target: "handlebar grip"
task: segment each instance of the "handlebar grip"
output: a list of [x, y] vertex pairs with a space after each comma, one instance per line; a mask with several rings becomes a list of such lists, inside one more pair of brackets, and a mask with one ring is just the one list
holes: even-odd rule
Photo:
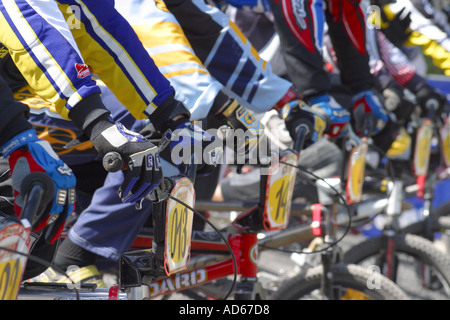
[[436, 110], [439, 108], [439, 101], [436, 99], [434, 98], [432, 98], [427, 101], [426, 102], [426, 107], [427, 109], [435, 111]]
[[362, 135], [365, 137], [370, 137], [372, 134], [376, 126], [375, 120], [372, 116], [368, 115], [370, 116], [366, 116], [363, 123], [363, 131]]
[[294, 145], [294, 150], [299, 153], [303, 148], [304, 143], [309, 132], [309, 128], [305, 125], [301, 125], [297, 128], [296, 133], [296, 139]]
[[27, 219], [31, 224], [34, 229], [34, 221], [40, 221], [40, 216], [44, 213], [39, 213], [38, 210], [44, 207], [52, 200], [55, 193], [55, 186], [53, 180], [46, 174], [42, 172], [32, 172], [23, 179], [21, 186], [21, 192], [24, 196], [25, 204], [22, 208], [20, 218], [23, 219]]
[[102, 163], [104, 168], [109, 172], [116, 172], [122, 169], [124, 164], [121, 156], [118, 152], [111, 151], [106, 154], [103, 158]]

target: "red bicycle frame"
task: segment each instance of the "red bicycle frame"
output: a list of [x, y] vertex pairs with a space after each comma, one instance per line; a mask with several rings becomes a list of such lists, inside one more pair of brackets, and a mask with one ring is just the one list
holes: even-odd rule
[[[271, 235], [263, 239], [258, 239], [257, 233], [241, 231], [226, 235], [229, 244], [236, 258], [236, 270], [228, 248], [219, 236], [213, 232], [193, 231], [191, 246], [191, 257], [188, 269], [179, 273], [146, 283], [149, 289], [146, 297], [140, 297], [150, 299], [199, 286], [216, 280], [232, 276], [236, 273], [241, 278], [237, 284], [240, 294], [237, 298], [248, 299], [253, 299], [259, 295], [263, 298], [265, 294], [260, 288], [257, 278], [259, 246], [275, 247], [289, 243], [311, 240], [315, 235], [311, 224], [301, 224], [292, 228], [286, 229], [282, 232]], [[135, 243], [134, 246], [152, 247], [152, 235], [143, 233]], [[312, 215], [313, 207], [309, 205], [304, 205], [303, 210], [297, 207], [297, 212], [307, 215]], [[146, 250], [137, 250], [138, 253]]]
[[[298, 161], [298, 152], [301, 150], [306, 133], [306, 128], [302, 127], [299, 131], [299, 139], [295, 149], [297, 153], [290, 151], [282, 151], [279, 156], [279, 161], [275, 161], [270, 168], [269, 175], [261, 175], [261, 191], [260, 202], [254, 207], [238, 216], [233, 222], [234, 231], [225, 236], [228, 243], [224, 243], [225, 238], [214, 232], [193, 232], [191, 237], [189, 262], [184, 270], [170, 275], [162, 273], [160, 260], [158, 253], [159, 248], [164, 245], [161, 240], [161, 224], [154, 221], [154, 238], [148, 238], [146, 242], [139, 245], [153, 250], [145, 250], [131, 251], [122, 255], [119, 269], [120, 273], [120, 287], [130, 291], [142, 291], [140, 287], [145, 284], [149, 287], [148, 299], [161, 295], [185, 289], [232, 275], [240, 275], [239, 287], [235, 294], [236, 299], [248, 299], [263, 298], [264, 294], [257, 279], [258, 263], [258, 243], [257, 232], [264, 230], [268, 231], [285, 229], [289, 221], [292, 193], [296, 174], [294, 169]], [[161, 207], [155, 211], [154, 219], [162, 220], [159, 216], [165, 211]]]

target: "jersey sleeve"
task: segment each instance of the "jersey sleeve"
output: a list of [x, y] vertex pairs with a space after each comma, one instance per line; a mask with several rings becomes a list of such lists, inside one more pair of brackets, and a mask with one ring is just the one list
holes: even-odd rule
[[29, 112], [28, 106], [15, 100], [11, 91], [7, 83], [1, 75], [0, 78], [0, 146], [1, 146], [13, 137], [21, 132], [31, 128], [31, 124], [27, 120], [26, 116]]
[[70, 111], [82, 100], [94, 93], [101, 93], [92, 76], [92, 74], [99, 76], [136, 119], [148, 118], [174, 91], [170, 84], [159, 71], [130, 26], [114, 8], [114, 1], [52, 1], [22, 0], [8, 1], [0, 1], [0, 20], [3, 27], [0, 31], [0, 41], [9, 49], [12, 59], [30, 85], [38, 95], [55, 105], [57, 111], [64, 118], [68, 119]]
[[423, 15], [416, 7], [412, 1], [399, 1], [387, 4], [383, 8], [388, 20], [391, 20], [404, 9], [404, 14], [409, 13], [411, 18], [411, 22], [409, 26], [411, 33], [405, 44], [406, 48], [410, 48], [416, 46], [420, 47], [424, 55], [428, 56], [430, 58], [434, 65], [441, 69], [446, 76], [450, 75], [450, 38], [448, 33], [442, 29], [429, 18]]
[[63, 117], [68, 118], [68, 113], [80, 100], [91, 94], [100, 92], [89, 75], [89, 70], [79, 52], [68, 28], [64, 26], [64, 18], [53, 1], [41, 2], [39, 7], [31, 5], [26, 1], [0, 1], [0, 20], [2, 27], [0, 31], [0, 40], [8, 49], [15, 64], [33, 89], [46, 100], [55, 104], [57, 110]]

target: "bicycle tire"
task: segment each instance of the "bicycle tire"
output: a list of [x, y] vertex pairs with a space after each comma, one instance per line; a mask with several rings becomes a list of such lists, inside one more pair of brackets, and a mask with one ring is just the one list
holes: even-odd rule
[[[409, 300], [408, 295], [401, 290], [395, 283], [378, 273], [374, 273], [358, 265], [350, 264], [337, 263], [331, 266], [333, 275], [333, 290], [341, 290], [348, 294], [348, 289], [356, 290], [359, 294], [353, 296], [355, 300], [363, 296], [363, 299], [386, 300]], [[321, 282], [323, 275], [323, 269], [322, 265], [318, 265], [302, 272], [294, 277], [284, 280], [277, 291], [272, 297], [276, 300], [288, 300], [309, 299], [315, 298], [320, 299], [324, 298], [320, 293]], [[343, 295], [343, 299], [351, 297]], [[371, 287], [370, 283], [377, 285]]]
[[[413, 234], [398, 234], [393, 237], [395, 245], [396, 257], [399, 261], [398, 265], [400, 269], [396, 275], [398, 277], [395, 281], [400, 287], [414, 299], [450, 299], [450, 257], [440, 250], [429, 240]], [[370, 238], [348, 249], [344, 254], [343, 262], [361, 265], [376, 265], [376, 258], [382, 248], [383, 242], [383, 236]], [[434, 277], [437, 277], [435, 281], [440, 281], [441, 291], [438, 293], [436, 288], [425, 288], [421, 282], [423, 278], [419, 277], [415, 284], [413, 276], [416, 274], [410, 271], [424, 270], [427, 265], [430, 269]], [[418, 288], [419, 282], [422, 287]], [[416, 266], [417, 270], [412, 269]]]
[[[450, 216], [440, 216], [438, 217], [432, 217], [430, 218], [431, 226], [431, 230], [429, 231], [436, 232], [440, 232], [444, 230], [450, 230]], [[421, 220], [408, 225], [403, 228], [402, 227], [402, 232], [405, 233], [414, 234], [422, 236], [424, 236], [424, 235], [426, 228], [426, 223], [428, 223], [424, 220]]]
[[[445, 202], [437, 207], [432, 209], [432, 212], [430, 217], [431, 225], [431, 231], [438, 232], [443, 230], [450, 229], [450, 200], [449, 202]], [[421, 235], [425, 229], [425, 220], [421, 220], [410, 224], [401, 229], [403, 233], [417, 234]]]
[[450, 201], [446, 202], [445, 202], [437, 207], [432, 209], [432, 216], [438, 217], [449, 216], [450, 216]]

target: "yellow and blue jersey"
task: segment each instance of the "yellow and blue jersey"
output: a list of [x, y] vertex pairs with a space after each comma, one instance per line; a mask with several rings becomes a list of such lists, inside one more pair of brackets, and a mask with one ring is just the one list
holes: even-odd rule
[[168, 80], [161, 74], [129, 24], [114, 8], [114, 1], [80, 0], [47, 1], [29, 0], [1, 0], [0, 5], [0, 40], [8, 49], [15, 64], [29, 84], [38, 95], [47, 101], [54, 104], [57, 112], [65, 119], [69, 118], [68, 114], [82, 99], [93, 93], [100, 93], [100, 90], [90, 75], [96, 73], [111, 90], [136, 119], [144, 119], [151, 115], [174, 91]]

